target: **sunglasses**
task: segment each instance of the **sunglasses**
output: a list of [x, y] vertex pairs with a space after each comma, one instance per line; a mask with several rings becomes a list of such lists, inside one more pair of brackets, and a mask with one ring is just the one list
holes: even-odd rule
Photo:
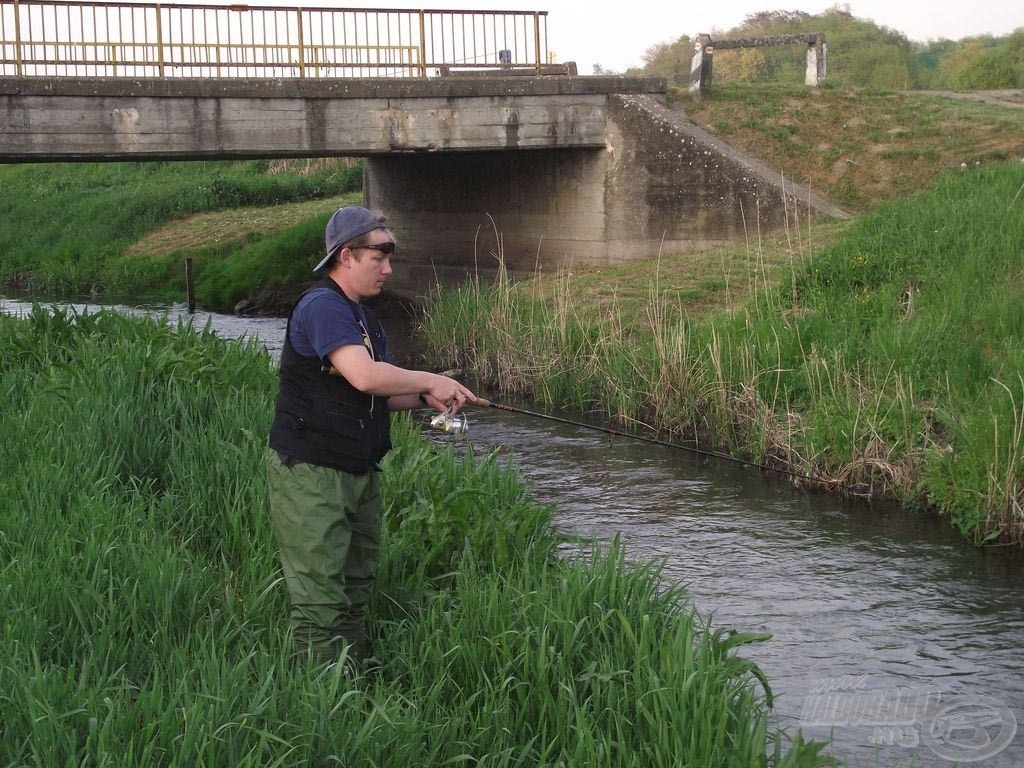
[[378, 251], [386, 255], [393, 254], [396, 250], [397, 247], [395, 241], [386, 241], [381, 243], [358, 246], [352, 250], [370, 249]]

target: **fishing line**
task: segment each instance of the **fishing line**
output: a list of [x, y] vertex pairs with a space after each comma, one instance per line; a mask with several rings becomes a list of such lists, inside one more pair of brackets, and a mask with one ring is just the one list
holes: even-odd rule
[[724, 460], [750, 467], [781, 474], [817, 485], [830, 485], [845, 488], [855, 493], [859, 493], [853, 486], [836, 481], [823, 481], [804, 474], [747, 460], [723, 453], [694, 447], [629, 432], [625, 432], [606, 427], [497, 403], [478, 397], [473, 405], [485, 406], [509, 412], [548, 420], [564, 424], [598, 431], [613, 437], [623, 437], [648, 443]]
[[[820, 480], [805, 474], [740, 458], [724, 453], [685, 445], [629, 432], [625, 432], [602, 426], [551, 415], [494, 402], [478, 397], [473, 404], [560, 423], [601, 432], [611, 437], [621, 437], [719, 459], [745, 466], [783, 475], [815, 485], [824, 485], [843, 488], [857, 495], [865, 495], [852, 485], [834, 480]], [[332, 366], [325, 365], [321, 370], [336, 376], [342, 375]], [[442, 372], [441, 376], [454, 376], [462, 373], [457, 369]], [[461, 428], [453, 431], [460, 432], [466, 431]]]

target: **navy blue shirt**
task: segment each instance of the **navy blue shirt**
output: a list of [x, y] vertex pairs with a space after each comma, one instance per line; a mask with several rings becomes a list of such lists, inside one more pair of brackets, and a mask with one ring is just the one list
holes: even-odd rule
[[315, 357], [327, 362], [329, 354], [340, 347], [353, 344], [367, 347], [372, 357], [374, 351], [384, 361], [388, 360], [386, 337], [383, 338], [383, 349], [370, 350], [370, 335], [365, 331], [370, 325], [367, 320], [366, 309], [329, 288], [317, 288], [307, 292], [300, 300], [293, 312], [289, 335], [289, 340], [297, 353], [305, 357]]

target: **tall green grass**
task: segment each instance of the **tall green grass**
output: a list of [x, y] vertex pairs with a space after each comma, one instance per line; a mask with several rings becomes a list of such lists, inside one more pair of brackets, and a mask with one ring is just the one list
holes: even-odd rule
[[[338, 195], [361, 187], [361, 165], [328, 167], [312, 173], [269, 173], [266, 161], [220, 162], [184, 162], [0, 165], [0, 279], [17, 279], [33, 292], [55, 295], [98, 293], [120, 297], [181, 297], [185, 290], [181, 254], [126, 256], [126, 250], [147, 233], [172, 220], [203, 212], [250, 206], [261, 206]], [[217, 308], [229, 307], [259, 286], [261, 280], [284, 280], [294, 276], [298, 265], [308, 266], [323, 244], [311, 246], [309, 234], [317, 225], [307, 225], [296, 232], [273, 236], [268, 247], [261, 236], [241, 231], [232, 240], [204, 250], [197, 258], [197, 271], [209, 269], [199, 282]], [[242, 268], [221, 266], [238, 250], [255, 249], [259, 268], [272, 251], [276, 257], [273, 270], [253, 271], [245, 281], [238, 275]], [[245, 261], [253, 254], [242, 254]]]
[[0, 765], [417, 765], [813, 766], [826, 764], [819, 745], [788, 738], [768, 728], [768, 690], [757, 669], [736, 652], [760, 637], [711, 629], [676, 590], [662, 588], [654, 567], [629, 568], [617, 543], [560, 558], [548, 508], [536, 505], [513, 470], [499, 468], [493, 459], [426, 446], [410, 418], [395, 419], [395, 449], [384, 462], [384, 551], [370, 629], [381, 665], [377, 674], [350, 676], [340, 664], [322, 668], [291, 653], [285, 596], [267, 511], [263, 453], [277, 377], [264, 350], [219, 340], [210, 333], [100, 313], [80, 315], [36, 310], [24, 321], [0, 316], [0, 430]]
[[438, 365], [471, 368], [502, 390], [528, 393], [545, 402], [573, 408], [592, 408], [627, 424], [655, 424], [675, 436], [807, 475], [815, 483], [858, 494], [896, 497], [908, 505], [939, 510], [968, 537], [979, 543], [999, 537], [1024, 543], [1024, 196], [1024, 166], [1016, 164], [947, 175], [937, 187], [908, 200], [880, 207], [851, 226], [839, 243], [821, 252], [806, 251], [781, 282], [768, 273], [752, 276], [762, 286], [739, 311], [690, 317], [684, 298], [668, 296], [659, 288], [656, 264], [637, 264], [638, 279], [651, 282], [647, 312], [630, 314], [613, 306], [603, 317], [584, 319], [574, 301], [571, 276], [565, 275], [545, 293], [501, 279], [491, 286], [476, 285], [436, 295], [427, 314], [426, 338], [446, 340], [431, 352]]

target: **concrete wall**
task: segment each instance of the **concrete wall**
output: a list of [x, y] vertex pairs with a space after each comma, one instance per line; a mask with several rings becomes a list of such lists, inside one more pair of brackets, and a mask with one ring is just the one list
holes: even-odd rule
[[266, 157], [356, 156], [408, 152], [443, 152], [603, 146], [605, 138], [604, 106], [607, 92], [664, 90], [664, 82], [653, 78], [514, 77], [381, 80], [114, 80], [0, 77], [0, 162], [78, 160], [124, 160]]
[[608, 100], [608, 173], [606, 199], [607, 225], [605, 237], [612, 260], [631, 258], [630, 251], [639, 248], [646, 256], [655, 255], [663, 242], [666, 252], [699, 250], [730, 242], [785, 226], [787, 211], [791, 218], [799, 212], [803, 221], [812, 216], [843, 217], [847, 214], [800, 186], [784, 180], [780, 171], [769, 168], [719, 140], [649, 96], [612, 96]]

